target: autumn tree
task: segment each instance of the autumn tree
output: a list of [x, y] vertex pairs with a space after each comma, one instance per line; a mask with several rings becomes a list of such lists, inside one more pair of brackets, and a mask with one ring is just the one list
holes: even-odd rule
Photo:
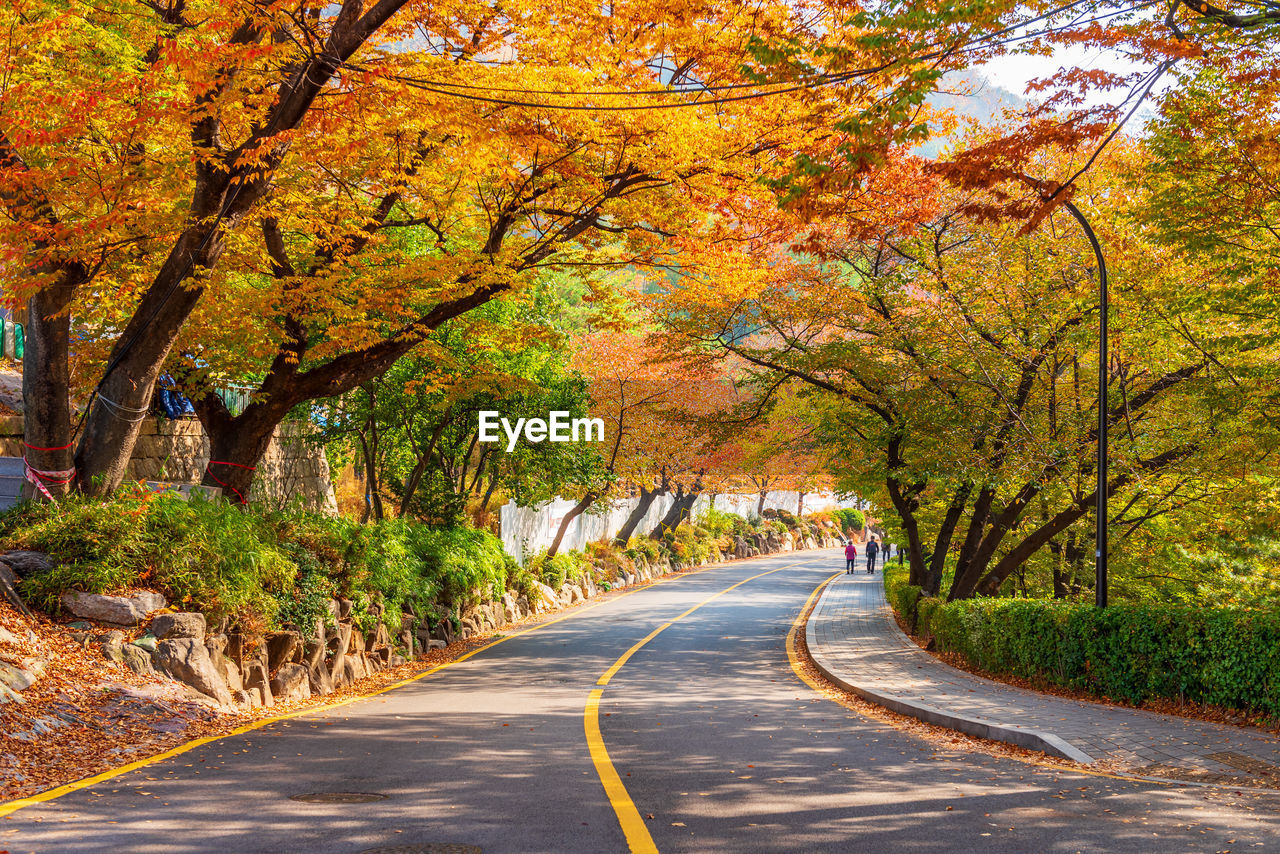
[[[605, 239], [621, 248], [606, 264], [645, 263], [672, 232], [701, 226], [725, 186], [753, 182], [798, 149], [790, 115], [814, 102], [814, 94], [743, 78], [747, 44], [758, 34], [809, 36], [833, 20], [825, 7], [810, 15], [782, 2], [751, 10], [728, 6], [662, 10], [636, 4], [505, 7], [383, 1], [294, 9], [269, 2], [173, 2], [140, 17], [119, 3], [72, 9], [33, 0], [8, 13], [14, 84], [2, 96], [5, 196], [14, 215], [6, 242], [24, 276], [16, 291], [55, 301], [33, 307], [38, 318], [82, 313], [87, 336], [77, 364], [90, 400], [76, 454], [79, 483], [85, 489], [109, 489], [119, 482], [157, 379], [165, 369], [218, 361], [202, 346], [233, 319], [264, 380], [250, 408], [231, 419], [211, 397], [201, 411], [229, 477], [244, 478], [279, 418], [304, 401], [354, 388], [387, 367], [445, 321], [520, 286], [531, 270], [550, 263], [587, 264]], [[33, 375], [56, 383], [65, 353], [56, 332], [31, 348]], [[33, 410], [31, 444], [62, 447], [70, 439], [65, 417], [51, 410], [49, 425]], [[40, 100], [50, 86], [68, 96]]]

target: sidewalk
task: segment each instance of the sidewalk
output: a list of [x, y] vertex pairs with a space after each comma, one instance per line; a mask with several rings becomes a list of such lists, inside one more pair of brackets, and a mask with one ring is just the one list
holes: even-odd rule
[[819, 669], [831, 680], [877, 704], [934, 723], [974, 735], [1015, 744], [1087, 764], [1102, 760], [1116, 761], [1132, 772], [1145, 776], [1237, 785], [1280, 787], [1280, 738], [1256, 729], [1217, 724], [1041, 694], [981, 678], [943, 664], [914, 644], [898, 627], [885, 599], [881, 574], [840, 575], [828, 585], [807, 623], [808, 649]]

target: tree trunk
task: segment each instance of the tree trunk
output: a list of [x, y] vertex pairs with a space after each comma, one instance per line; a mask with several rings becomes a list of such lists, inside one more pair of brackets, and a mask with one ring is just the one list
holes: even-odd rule
[[659, 487], [652, 490], [641, 487], [639, 501], [615, 536], [614, 541], [618, 546], [625, 546], [634, 532], [649, 510], [657, 496], [665, 493], [665, 489]]
[[905, 494], [896, 479], [891, 474], [887, 481], [888, 491], [907, 537], [907, 553], [909, 560], [909, 572], [908, 579], [910, 584], [922, 586], [927, 570], [921, 542], [918, 521], [914, 513], [919, 501], [915, 497], [924, 486], [916, 484]]
[[923, 588], [925, 596], [938, 596], [942, 577], [954, 532], [966, 506], [972, 484], [966, 483], [959, 486], [954, 494], [935, 540], [935, 545], [924, 580]]
[[430, 459], [444, 430], [451, 418], [451, 410], [446, 410], [444, 417], [434, 428], [426, 448], [420, 453], [413, 469], [405, 484], [399, 511], [400, 516], [406, 516], [413, 498], [430, 464]]
[[[238, 416], [232, 417], [223, 399], [210, 389], [203, 395], [192, 398], [193, 406], [210, 441], [210, 457], [201, 481], [203, 485], [222, 489], [223, 497], [233, 504], [242, 505], [247, 504], [257, 468], [269, 446], [278, 423], [271, 408], [254, 401]], [[366, 483], [374, 482], [375, 472], [367, 455], [365, 455]]]
[[[203, 292], [203, 286], [183, 287], [183, 283], [195, 268], [212, 268], [225, 247], [220, 235], [209, 235], [210, 225], [189, 227], [179, 239], [112, 349], [104, 376], [94, 398], [86, 403], [90, 408], [75, 459], [81, 487], [90, 494], [103, 495], [117, 488], [125, 478], [126, 470], [163, 365], [181, 329]], [[197, 215], [212, 215], [217, 207], [209, 211], [197, 211]]]
[[[28, 482], [23, 486], [23, 495], [38, 500], [47, 493], [54, 498], [67, 494], [75, 481], [74, 473], [69, 392], [69, 353], [70, 319], [68, 308], [78, 285], [86, 277], [73, 270], [64, 270], [57, 283], [41, 290], [28, 301], [28, 315], [23, 362], [24, 436], [24, 458], [30, 473]], [[30, 481], [30, 476], [39, 481], [43, 490]]]
[[552, 557], [556, 555], [569, 526], [573, 521], [590, 507], [599, 497], [598, 493], [588, 492], [566, 515], [562, 520], [559, 528], [547, 553], [548, 557]]
[[682, 486], [677, 488], [676, 497], [671, 507], [656, 527], [649, 533], [649, 538], [655, 540], [662, 539], [666, 532], [675, 530], [681, 522], [685, 520], [698, 494], [697, 490], [686, 492]]

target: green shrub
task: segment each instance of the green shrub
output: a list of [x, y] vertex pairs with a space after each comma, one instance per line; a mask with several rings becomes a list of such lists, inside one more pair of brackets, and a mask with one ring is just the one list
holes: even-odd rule
[[832, 516], [847, 535], [864, 530], [865, 526], [865, 517], [861, 510], [854, 508], [841, 508], [830, 512]]
[[491, 533], [468, 528], [434, 528], [396, 518], [371, 525], [295, 510], [281, 511], [240, 510], [220, 501], [191, 500], [135, 489], [125, 489], [108, 499], [71, 496], [54, 504], [28, 502], [0, 517], [0, 535], [9, 546], [47, 552], [59, 561], [53, 571], [23, 581], [24, 594], [43, 609], [57, 613], [61, 594], [70, 589], [109, 594], [147, 586], [164, 593], [174, 608], [203, 611], [213, 624], [226, 617], [248, 631], [291, 623], [309, 632], [334, 596], [351, 598], [355, 619], [365, 630], [374, 627], [375, 602], [383, 604], [382, 619], [393, 629], [398, 628], [403, 605], [410, 603], [431, 622], [476, 598], [497, 598], [515, 580], [531, 586]]
[[1158, 603], [1120, 604], [1101, 609], [1084, 604], [1057, 601], [998, 598], [947, 602], [918, 596], [918, 589], [905, 584], [905, 571], [892, 566], [885, 571], [886, 595], [897, 611], [921, 633], [934, 636], [940, 651], [956, 652], [981, 670], [1018, 676], [1134, 703], [1157, 697], [1207, 703], [1280, 717], [1280, 613], [1239, 608], [1196, 608]]

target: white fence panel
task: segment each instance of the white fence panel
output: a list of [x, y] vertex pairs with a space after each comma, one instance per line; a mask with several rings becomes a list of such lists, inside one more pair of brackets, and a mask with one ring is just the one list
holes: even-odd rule
[[[510, 502], [501, 508], [500, 517], [504, 550], [522, 564], [525, 558], [549, 547], [563, 519], [576, 503], [558, 498], [537, 507], [522, 507]], [[562, 551], [581, 549], [588, 543], [614, 537], [639, 502], [638, 496], [596, 506], [578, 516], [570, 525], [560, 547]], [[695, 519], [709, 507], [747, 517], [757, 516], [759, 494], [701, 495], [694, 504], [693, 515]], [[858, 505], [857, 499], [842, 499], [830, 493], [804, 493], [802, 510], [806, 513]], [[655, 500], [636, 529], [637, 534], [646, 535], [655, 528], [674, 503], [674, 496], [662, 495]], [[800, 508], [800, 492], [775, 491], [766, 494], [764, 509], [782, 509], [795, 514]]]

